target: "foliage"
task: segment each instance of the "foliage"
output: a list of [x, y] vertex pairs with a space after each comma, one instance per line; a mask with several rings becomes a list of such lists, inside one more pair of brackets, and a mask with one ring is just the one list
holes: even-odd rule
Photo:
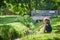
[[25, 15], [23, 16], [18, 16], [15, 20], [15, 22], [20, 22], [24, 24], [24, 25], [28, 24], [32, 22], [34, 25], [35, 23], [35, 22], [29, 15]]
[[[28, 16], [22, 16], [18, 15], [20, 16], [0, 16], [0, 35], [3, 39], [3, 40], [16, 39], [14, 38], [25, 36], [27, 32], [27, 26], [26, 28], [27, 23], [33, 22], [33, 20]], [[23, 19], [20, 18], [23, 17]], [[17, 19], [17, 20], [16, 21], [16, 19]], [[20, 21], [20, 19], [21, 19], [21, 20]], [[6, 20], [6, 21], [5, 22], [5, 20]], [[19, 21], [18, 22], [18, 20], [19, 20]], [[26, 23], [26, 24], [25, 25], [25, 23]]]
[[4, 40], [9, 40], [12, 39], [10, 40], [17, 38], [17, 37], [21, 37], [25, 35], [27, 30], [27, 28], [23, 25], [20, 23], [7, 23], [9, 24], [1, 25], [0, 26], [0, 35], [3, 39]]
[[0, 36], [4, 39], [2, 40], [6, 40], [10, 39], [12, 34], [11, 34], [14, 30], [11, 26], [7, 25], [0, 25]]
[[31, 10], [55, 10], [59, 8], [60, 7], [59, 3], [60, 5], [60, 2], [58, 2], [54, 0], [0, 0], [1, 2], [0, 1], [1, 6], [0, 4], [0, 11], [1, 9], [0, 13], [1, 15], [5, 14], [6, 13], [7, 14], [10, 12], [6, 12], [4, 14], [4, 10], [5, 11], [7, 11], [7, 10], [12, 12], [12, 14], [19, 15], [23, 15], [30, 14]]

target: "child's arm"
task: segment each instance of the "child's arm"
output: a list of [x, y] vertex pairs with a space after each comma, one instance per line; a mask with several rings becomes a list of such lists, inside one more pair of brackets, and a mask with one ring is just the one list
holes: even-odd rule
[[39, 30], [44, 27], [44, 31], [45, 30], [46, 24], [41, 25], [38, 29]]
[[38, 29], [39, 30], [45, 25], [41, 25]]

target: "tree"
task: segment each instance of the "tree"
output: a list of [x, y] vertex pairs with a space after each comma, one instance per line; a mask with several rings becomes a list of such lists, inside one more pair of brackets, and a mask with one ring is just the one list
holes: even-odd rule
[[[0, 13], [5, 10], [6, 8], [10, 11], [14, 13], [12, 14], [21, 15], [30, 14], [31, 12], [31, 10], [55, 10], [59, 8], [60, 6], [60, 2], [58, 2], [59, 0], [54, 1], [56, 0], [0, 0], [0, 11], [1, 9]], [[3, 10], [2, 9], [3, 7]]]

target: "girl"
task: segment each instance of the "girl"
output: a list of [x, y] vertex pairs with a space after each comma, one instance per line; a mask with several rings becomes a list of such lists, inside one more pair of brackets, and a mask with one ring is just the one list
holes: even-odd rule
[[38, 31], [39, 30], [42, 28], [44, 28], [44, 33], [47, 33], [45, 32], [50, 33], [52, 32], [52, 28], [50, 23], [50, 19], [48, 18], [44, 18], [43, 22], [44, 20], [44, 24], [40, 27], [39, 27]]

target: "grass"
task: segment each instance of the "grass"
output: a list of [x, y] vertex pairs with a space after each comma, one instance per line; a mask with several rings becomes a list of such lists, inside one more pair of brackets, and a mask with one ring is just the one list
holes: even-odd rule
[[[22, 37], [21, 40], [60, 40], [60, 17], [56, 18], [52, 18], [51, 21], [52, 29], [53, 29], [52, 33], [43, 33], [37, 32], [31, 35], [25, 36], [27, 37]], [[41, 23], [37, 23], [36, 26], [36, 28], [42, 24], [43, 24], [42, 21]]]
[[[24, 17], [26, 18], [24, 20], [22, 19], [22, 21], [14, 21], [19, 17], [21, 18], [20, 16], [13, 16], [14, 15], [10, 16], [9, 15], [7, 16], [0, 16], [0, 36], [5, 40], [10, 40], [11, 38], [10, 34], [11, 35], [10, 33], [13, 33], [15, 30], [16, 32], [19, 37], [19, 38], [15, 39], [18, 40], [16, 39], [23, 40], [60, 40], [60, 17], [56, 18], [51, 18], [51, 22], [52, 28], [53, 29], [52, 33], [42, 33], [40, 32], [44, 30], [38, 31], [35, 32], [35, 33], [28, 35], [24, 36], [26, 33], [26, 27], [25, 23], [27, 23], [31, 22], [34, 23], [33, 20], [32, 20], [28, 17], [26, 17], [24, 16], [23, 19]], [[38, 22], [40, 23], [37, 23], [33, 26], [35, 26], [34, 30], [38, 28], [39, 26], [43, 24], [43, 22]], [[21, 35], [22, 37], [21, 39], [20, 37]], [[31, 21], [30, 21], [30, 20], [31, 20]]]

